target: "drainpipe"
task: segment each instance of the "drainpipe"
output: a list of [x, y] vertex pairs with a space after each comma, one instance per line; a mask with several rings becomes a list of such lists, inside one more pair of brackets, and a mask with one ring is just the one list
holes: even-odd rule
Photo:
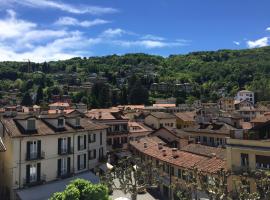
[[22, 140], [20, 137], [20, 141], [19, 150], [20, 148], [19, 157], [19, 188], [21, 188], [21, 144]]

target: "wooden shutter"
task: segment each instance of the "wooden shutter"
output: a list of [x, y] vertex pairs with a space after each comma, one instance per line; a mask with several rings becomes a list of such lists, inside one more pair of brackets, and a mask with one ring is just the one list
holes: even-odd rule
[[58, 177], [62, 176], [61, 175], [61, 159], [58, 159], [58, 166], [57, 170], [58, 168], [57, 173]]
[[85, 134], [84, 137], [84, 149], [86, 149], [86, 139], [87, 139]]
[[27, 160], [31, 159], [30, 158], [30, 148], [31, 142], [29, 140], [27, 143]]
[[38, 140], [37, 143], [38, 157], [39, 158], [41, 158], [41, 140]]
[[70, 168], [71, 160], [69, 156], [67, 159], [67, 171], [68, 175], [70, 172]]
[[61, 143], [62, 139], [60, 138], [58, 138], [58, 154], [61, 154]]
[[84, 154], [84, 170], [86, 167], [86, 154]]
[[80, 170], [80, 155], [78, 155], [77, 158], [77, 169]]
[[77, 147], [79, 152], [80, 148], [80, 136], [78, 136], [78, 142], [77, 140], [78, 144], [77, 142], [78, 146], [79, 147]]
[[26, 165], [26, 183], [29, 183], [30, 181], [30, 165]]
[[102, 132], [100, 132], [100, 133], [100, 144], [101, 146], [103, 142], [102, 139], [103, 141]]
[[68, 153], [71, 153], [71, 137], [68, 137]]
[[41, 163], [37, 163], [37, 181], [38, 183], [41, 179]]

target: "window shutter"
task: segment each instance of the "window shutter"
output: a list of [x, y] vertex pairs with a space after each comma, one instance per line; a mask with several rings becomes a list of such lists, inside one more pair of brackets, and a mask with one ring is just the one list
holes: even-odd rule
[[95, 160], [96, 158], [96, 149], [94, 149], [94, 156], [93, 156]]
[[77, 158], [77, 169], [80, 170], [80, 155], [78, 155]]
[[70, 171], [70, 160], [71, 160], [69, 156], [67, 159], [67, 172], [69, 175]]
[[78, 152], [80, 149], [80, 136], [78, 136]]
[[68, 152], [71, 153], [71, 137], [68, 137]]
[[63, 139], [59, 138], [58, 139], [58, 154], [61, 154], [61, 140]]
[[84, 149], [86, 149], [86, 139], [87, 139], [85, 134], [84, 137]]
[[96, 134], [94, 134], [93, 137], [94, 137], [93, 141], [96, 142]]
[[30, 165], [26, 165], [26, 183], [29, 183], [30, 181]]
[[100, 144], [101, 146], [103, 142], [102, 139], [103, 141], [102, 132], [100, 132], [100, 133]]
[[30, 141], [28, 141], [27, 144], [27, 160], [31, 159], [30, 158]]
[[61, 175], [61, 159], [58, 159], [58, 167], [57, 174], [59, 178]]
[[91, 143], [91, 134], [88, 134], [88, 143]]
[[38, 157], [39, 158], [41, 158], [41, 140], [38, 140], [37, 143]]
[[37, 181], [39, 182], [41, 179], [41, 163], [37, 163]]
[[86, 167], [86, 154], [84, 154], [84, 170]]
[[88, 151], [88, 160], [91, 160], [91, 151]]

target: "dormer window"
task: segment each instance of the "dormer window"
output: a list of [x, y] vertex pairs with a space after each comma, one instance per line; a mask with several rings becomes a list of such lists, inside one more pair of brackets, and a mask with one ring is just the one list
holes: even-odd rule
[[58, 118], [58, 127], [64, 127], [64, 118]]
[[28, 119], [27, 122], [27, 130], [31, 131], [32, 130], [36, 130], [36, 126], [35, 119]]
[[75, 126], [78, 127], [80, 126], [80, 118], [78, 116], [75, 120]]

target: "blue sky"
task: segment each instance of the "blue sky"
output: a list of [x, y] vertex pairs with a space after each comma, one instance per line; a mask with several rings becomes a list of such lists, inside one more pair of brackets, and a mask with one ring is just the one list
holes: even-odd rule
[[76, 56], [99, 56], [111, 54], [120, 54], [140, 52], [165, 56], [172, 54], [183, 54], [194, 51], [226, 49], [237, 49], [261, 47], [269, 45], [270, 31], [270, 14], [269, 10], [270, 0], [78, 0], [74, 1], [68, 0], [0, 0], [0, 60], [14, 60], [21, 61], [28, 59], [38, 62], [66, 59]]

